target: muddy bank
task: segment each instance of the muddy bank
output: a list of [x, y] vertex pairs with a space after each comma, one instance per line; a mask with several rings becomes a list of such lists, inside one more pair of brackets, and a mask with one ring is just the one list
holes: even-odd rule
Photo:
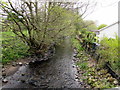
[[48, 60], [41, 63], [42, 62], [35, 62], [31, 64], [33, 65], [24, 64], [21, 66], [19, 68], [14, 74], [14, 75], [6, 77], [6, 78], [8, 81], [2, 88], [33, 88], [37, 87], [38, 88], [78, 88], [80, 87], [80, 83], [78, 82], [76, 78], [77, 78], [77, 72], [76, 68], [72, 59], [73, 59], [73, 51], [69, 39], [66, 39], [62, 46], [57, 47], [56, 52], [56, 53], [53, 57]]

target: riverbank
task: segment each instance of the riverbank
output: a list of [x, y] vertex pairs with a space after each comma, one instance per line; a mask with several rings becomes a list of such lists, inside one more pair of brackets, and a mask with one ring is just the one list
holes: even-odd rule
[[102, 67], [100, 67], [100, 66], [97, 61], [98, 60], [96, 60], [91, 57], [92, 56], [86, 53], [90, 51], [85, 52], [87, 51], [85, 50], [77, 39], [72, 39], [74, 50], [75, 54], [74, 56], [74, 60], [77, 66], [78, 75], [78, 79], [81, 83], [82, 82], [83, 89], [84, 88], [88, 87], [91, 88], [110, 88], [119, 87], [119, 81], [117, 79], [113, 78], [111, 74], [110, 74], [106, 68]]
[[107, 69], [103, 68], [99, 68], [98, 64], [96, 62], [92, 57], [91, 59], [91, 56], [87, 54], [83, 51], [81, 51], [77, 52], [76, 49], [74, 50], [78, 53], [75, 55], [75, 57], [74, 61], [76, 62], [78, 74], [78, 78], [81, 83], [82, 81], [82, 85], [80, 85], [84, 87], [82, 88], [110, 88], [119, 87], [119, 85], [118, 81], [114, 78], [112, 77], [110, 73], [108, 73]]

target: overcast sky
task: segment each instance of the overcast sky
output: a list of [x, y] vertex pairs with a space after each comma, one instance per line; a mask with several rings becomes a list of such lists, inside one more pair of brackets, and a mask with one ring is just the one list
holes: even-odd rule
[[89, 20], [93, 20], [97, 22], [97, 25], [103, 24], [107, 24], [108, 25], [113, 24], [113, 23], [118, 21], [118, 3], [120, 0], [97, 0], [97, 4], [96, 8], [93, 13], [86, 17], [85, 19]]
[[[91, 20], [96, 21], [97, 25], [103, 24], [107, 24], [108, 25], [113, 24], [113, 23], [118, 21], [118, 3], [120, 0], [90, 0], [92, 1], [96, 1], [97, 3], [97, 5], [93, 13], [86, 17], [85, 19], [87, 20]], [[89, 1], [87, 0], [79, 0], [82, 1]], [[76, 1], [74, 0], [67, 0], [70, 1]], [[61, 0], [56, 0], [59, 1], [63, 1]]]

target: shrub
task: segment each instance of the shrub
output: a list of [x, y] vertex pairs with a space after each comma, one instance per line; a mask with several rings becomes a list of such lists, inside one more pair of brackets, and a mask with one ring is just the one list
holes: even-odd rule
[[119, 70], [120, 66], [119, 62], [120, 64], [120, 60], [118, 56], [118, 37], [115, 38], [117, 39], [109, 39], [106, 37], [105, 36], [101, 42], [100, 41], [101, 45], [98, 51], [98, 54], [99, 52], [102, 58], [99, 60], [99, 62], [102, 66], [107, 62], [109, 62], [114, 71], [116, 71], [118, 73], [119, 71], [119, 75], [120, 74]]

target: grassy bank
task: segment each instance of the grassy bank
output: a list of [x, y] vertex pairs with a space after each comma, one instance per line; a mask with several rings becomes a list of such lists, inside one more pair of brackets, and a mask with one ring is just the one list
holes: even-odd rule
[[78, 54], [77, 54], [76, 58], [78, 58], [78, 60], [76, 62], [77, 67], [79, 76], [79, 81], [82, 82], [83, 82], [88, 85], [92, 88], [109, 88], [118, 87], [118, 81], [109, 74], [106, 69], [100, 68], [99, 69], [99, 65], [96, 63], [96, 59], [95, 61], [91, 56], [87, 54], [80, 44], [81, 43], [77, 40], [75, 39], [71, 40], [73, 41], [73, 45], [77, 50]]
[[2, 42], [2, 49], [1, 47], [2, 52], [1, 57], [2, 57], [2, 61], [0, 61], [4, 64], [12, 60], [18, 60], [16, 59], [24, 57], [30, 54], [27, 52], [28, 48], [28, 46], [23, 43], [13, 32], [9, 31], [7, 32], [2, 32], [2, 38], [0, 39]]

